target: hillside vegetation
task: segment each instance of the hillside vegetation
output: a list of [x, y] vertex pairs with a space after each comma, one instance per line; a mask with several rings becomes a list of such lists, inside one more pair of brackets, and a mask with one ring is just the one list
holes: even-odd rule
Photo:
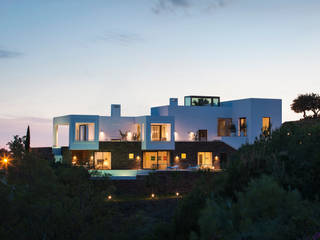
[[2, 175], [0, 186], [0, 239], [131, 239], [200, 240], [248, 239], [252, 240], [271, 239], [320, 239], [320, 204], [319, 200], [320, 178], [320, 120], [310, 119], [294, 122], [288, 122], [269, 136], [262, 136], [253, 144], [244, 146], [229, 160], [226, 170], [213, 176], [202, 171], [191, 193], [179, 200], [127, 202], [120, 203], [106, 200], [106, 195], [115, 190], [112, 182], [107, 179], [100, 181], [91, 181], [86, 169], [51, 164], [23, 148], [23, 139], [15, 138], [11, 143], [11, 155], [12, 159]]

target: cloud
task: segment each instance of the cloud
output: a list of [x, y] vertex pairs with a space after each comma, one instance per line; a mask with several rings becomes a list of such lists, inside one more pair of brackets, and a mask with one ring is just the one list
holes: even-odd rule
[[21, 57], [19, 56], [24, 55], [20, 52], [14, 51], [4, 50], [6, 49], [0, 49], [0, 59], [3, 58], [10, 58]]
[[159, 14], [165, 12], [174, 12], [180, 10], [186, 11], [188, 9], [197, 9], [201, 11], [209, 11], [226, 6], [231, 0], [157, 0], [152, 10], [155, 14]]
[[100, 40], [117, 43], [118, 44], [127, 46], [127, 45], [135, 43], [143, 40], [141, 36], [137, 34], [133, 33], [116, 31], [109, 31], [98, 37], [99, 41]]

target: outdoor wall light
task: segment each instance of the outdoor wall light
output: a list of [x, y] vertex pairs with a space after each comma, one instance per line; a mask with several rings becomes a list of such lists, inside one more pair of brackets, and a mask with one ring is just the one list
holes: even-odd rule
[[155, 194], [153, 192], [151, 195], [151, 198], [155, 198]]
[[177, 198], [180, 194], [179, 192], [176, 192], [176, 193]]
[[108, 197], [108, 200], [111, 200], [112, 198], [112, 196], [110, 194]]

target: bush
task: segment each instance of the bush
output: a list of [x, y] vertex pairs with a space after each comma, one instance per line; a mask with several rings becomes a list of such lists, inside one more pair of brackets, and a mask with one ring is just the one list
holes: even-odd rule
[[200, 230], [200, 234], [193, 234], [193, 239], [250, 239], [254, 240], [285, 239], [301, 239], [312, 236], [320, 227], [320, 220], [319, 208], [307, 201], [302, 200], [301, 195], [296, 191], [287, 191], [278, 185], [272, 177], [262, 176], [260, 179], [250, 181], [249, 185], [243, 193], [237, 193], [237, 201], [222, 199], [219, 197], [214, 197], [207, 201], [207, 205], [203, 210], [199, 220]]

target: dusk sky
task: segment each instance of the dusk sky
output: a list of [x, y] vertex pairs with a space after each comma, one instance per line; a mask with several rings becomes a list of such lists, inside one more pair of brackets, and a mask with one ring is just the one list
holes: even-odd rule
[[298, 119], [302, 116], [290, 111], [290, 104], [298, 94], [310, 92], [320, 92], [320, 0], [122, 0], [0, 0], [0, 76], [1, 90], [0, 113], [0, 149], [15, 135], [24, 135], [28, 124], [31, 128], [31, 146], [52, 146], [52, 117], [70, 114], [86, 114], [103, 115], [110, 114], [110, 103], [122, 103], [122, 115], [145, 115], [150, 113], [150, 107], [168, 104], [170, 97], [178, 97], [181, 105], [185, 95], [209, 95], [220, 96], [222, 101], [249, 97], [268, 98], [281, 98], [283, 102], [283, 121]]

